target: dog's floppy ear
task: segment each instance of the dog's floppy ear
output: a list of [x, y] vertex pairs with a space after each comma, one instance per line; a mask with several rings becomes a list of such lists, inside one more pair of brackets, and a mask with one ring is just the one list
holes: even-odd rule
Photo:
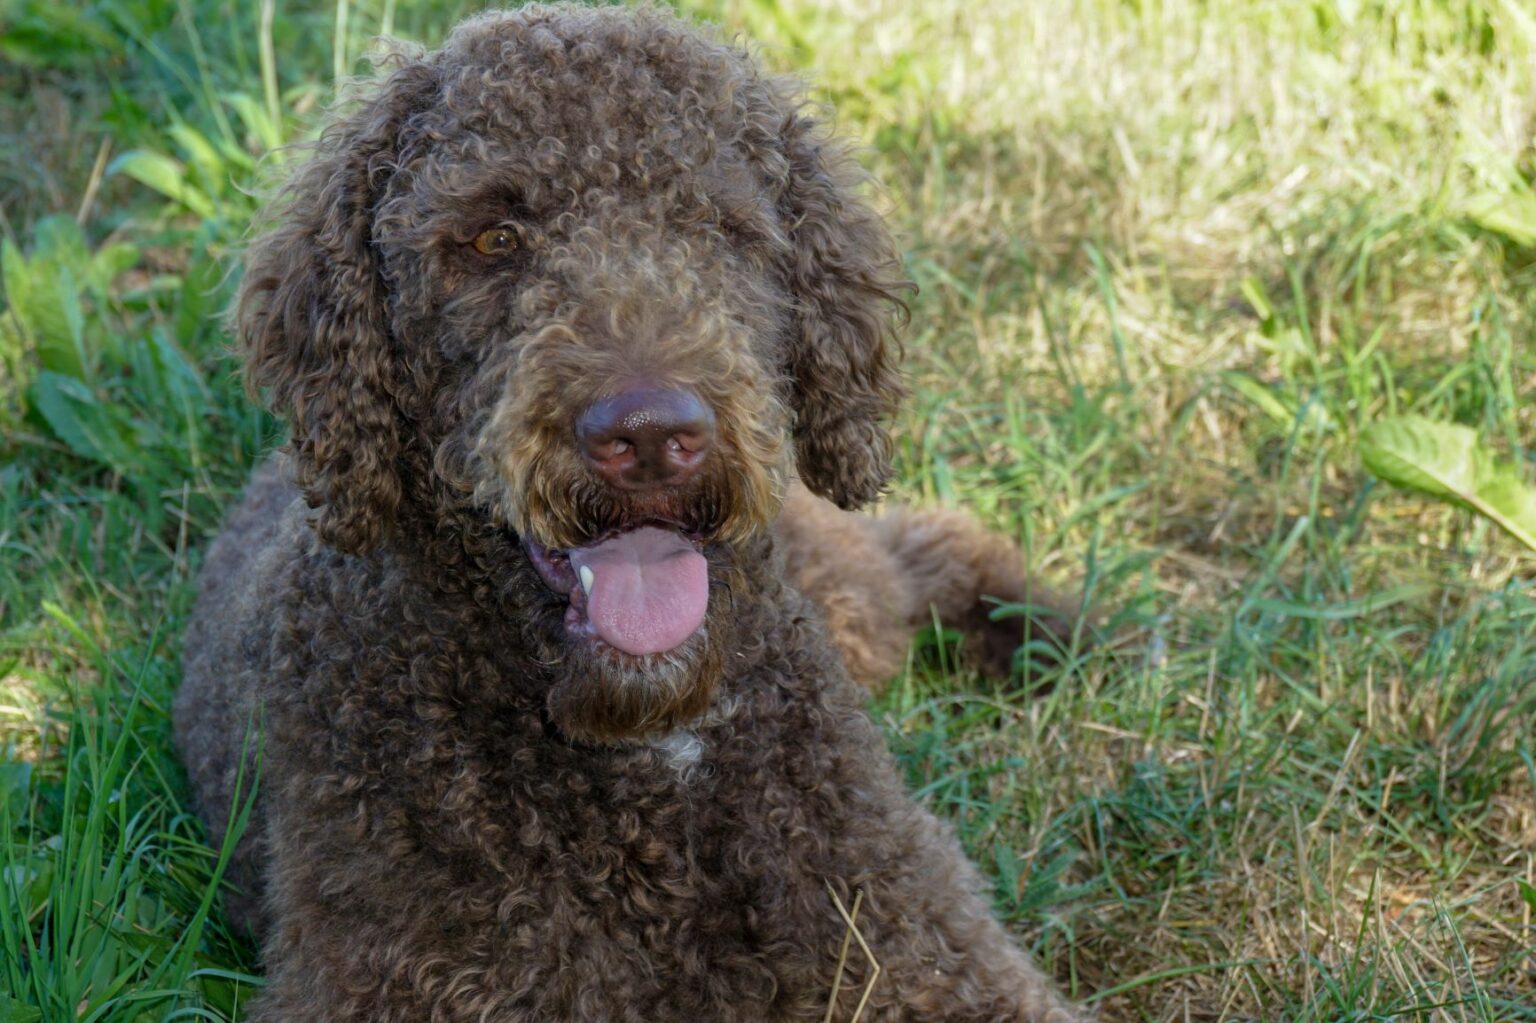
[[789, 360], [795, 416], [794, 437], [799, 473], [809, 489], [849, 509], [878, 498], [892, 474], [889, 421], [904, 394], [898, 367], [900, 354], [893, 330], [907, 311], [900, 294], [909, 288], [884, 223], [854, 190], [863, 173], [843, 147], [825, 138], [811, 119], [793, 114], [784, 127], [789, 180], [781, 201], [791, 247], [789, 281], [799, 312]]
[[358, 110], [328, 128], [280, 196], [274, 225], [251, 244], [235, 312], [239, 345], [246, 359], [246, 381], [253, 390], [266, 392], [269, 407], [292, 426], [290, 446], [301, 488], [317, 513], [314, 524], [322, 541], [346, 552], [362, 553], [377, 545], [389, 532], [402, 495], [398, 463], [402, 423], [393, 395], [399, 370], [387, 321], [388, 305], [372, 230], [375, 204], [396, 162], [397, 135], [430, 70], [417, 62], [396, 69]]

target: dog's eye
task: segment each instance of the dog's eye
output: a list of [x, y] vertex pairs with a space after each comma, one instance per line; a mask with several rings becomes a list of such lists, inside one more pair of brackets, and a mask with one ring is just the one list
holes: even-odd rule
[[485, 255], [496, 256], [509, 254], [517, 249], [517, 237], [513, 230], [503, 227], [498, 227], [486, 230], [477, 235], [471, 243], [475, 250]]

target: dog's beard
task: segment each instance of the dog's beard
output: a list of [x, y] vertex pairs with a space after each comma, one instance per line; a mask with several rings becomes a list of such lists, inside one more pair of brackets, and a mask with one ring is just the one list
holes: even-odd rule
[[708, 624], [681, 646], [665, 653], [636, 658], [609, 652], [572, 651], [561, 660], [545, 702], [552, 723], [564, 735], [577, 741], [614, 742], [663, 734], [700, 718], [710, 707], [723, 667], [722, 645], [714, 639]]

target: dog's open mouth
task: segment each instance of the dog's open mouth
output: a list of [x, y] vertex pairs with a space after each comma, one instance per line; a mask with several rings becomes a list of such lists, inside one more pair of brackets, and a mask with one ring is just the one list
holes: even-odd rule
[[657, 523], [615, 532], [590, 545], [554, 550], [525, 539], [525, 546], [538, 573], [551, 590], [570, 599], [564, 623], [576, 635], [596, 640], [632, 657], [660, 654], [676, 649], [699, 629], [705, 618], [709, 594], [708, 565], [695, 540], [673, 526]]

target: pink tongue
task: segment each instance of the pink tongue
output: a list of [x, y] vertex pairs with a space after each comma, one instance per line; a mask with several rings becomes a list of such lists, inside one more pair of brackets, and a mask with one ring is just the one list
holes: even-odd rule
[[572, 549], [568, 554], [580, 580], [584, 568], [592, 574], [587, 600], [587, 616], [605, 643], [634, 656], [668, 651], [686, 641], [703, 623], [708, 599], [708, 562], [679, 533], [645, 526], [590, 547]]

